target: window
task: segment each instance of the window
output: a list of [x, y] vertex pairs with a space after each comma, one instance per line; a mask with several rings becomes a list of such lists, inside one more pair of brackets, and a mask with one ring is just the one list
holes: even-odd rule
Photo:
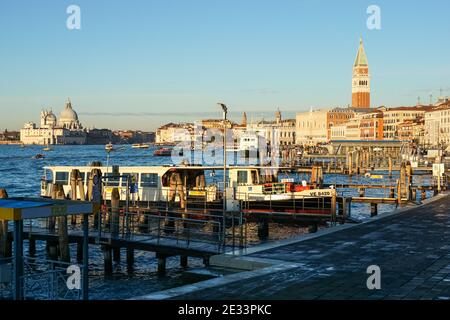
[[105, 181], [107, 186], [118, 187], [120, 183], [120, 177], [118, 174], [114, 173], [109, 173], [105, 175]]
[[68, 184], [69, 174], [68, 172], [56, 172], [55, 177], [55, 184], [60, 185], [66, 185]]
[[237, 183], [240, 184], [246, 184], [248, 181], [248, 175], [247, 171], [238, 171], [237, 178]]
[[145, 173], [141, 174], [141, 187], [145, 187], [156, 188], [158, 187], [158, 174], [156, 173]]

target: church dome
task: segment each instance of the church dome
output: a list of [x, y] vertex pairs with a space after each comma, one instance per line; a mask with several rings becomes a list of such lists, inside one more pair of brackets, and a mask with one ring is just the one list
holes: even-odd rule
[[57, 120], [55, 115], [50, 111], [48, 115], [47, 113], [45, 120], [47, 123], [51, 122], [56, 123]]
[[70, 101], [69, 100], [66, 104], [65, 108], [60, 114], [60, 121], [63, 123], [68, 123], [77, 122], [78, 120], [78, 116], [76, 112], [72, 109], [72, 106]]

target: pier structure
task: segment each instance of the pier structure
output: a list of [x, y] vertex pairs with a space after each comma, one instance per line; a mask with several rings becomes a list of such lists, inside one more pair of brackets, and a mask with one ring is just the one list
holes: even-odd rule
[[[450, 215], [447, 209], [450, 204], [450, 194], [447, 192], [425, 202], [419, 206], [403, 208], [356, 225], [344, 225], [312, 234], [271, 244], [263, 244], [240, 252], [212, 257], [211, 264], [216, 266], [239, 268], [244, 272], [197, 283], [193, 286], [184, 286], [133, 298], [139, 300], [167, 299], [212, 300], [270, 299], [274, 298], [291, 300], [304, 299], [359, 300], [363, 299], [376, 300], [384, 299], [391, 300], [405, 299], [446, 300], [450, 299], [450, 288], [448, 284], [450, 272], [450, 257], [447, 244], [450, 240]], [[379, 285], [374, 286], [373, 276], [376, 269], [380, 278]]]

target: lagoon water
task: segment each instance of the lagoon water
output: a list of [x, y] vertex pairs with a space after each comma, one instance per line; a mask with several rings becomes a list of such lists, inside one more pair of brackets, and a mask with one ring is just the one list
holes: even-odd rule
[[[117, 146], [118, 150], [110, 153], [109, 160], [103, 146], [53, 146], [53, 151], [44, 152], [42, 146], [29, 146], [22, 148], [17, 145], [0, 145], [0, 188], [6, 188], [10, 197], [39, 197], [40, 181], [43, 174], [43, 167], [60, 165], [75, 166], [84, 166], [93, 161], [100, 161], [104, 164], [124, 166], [138, 166], [171, 164], [171, 157], [152, 157], [155, 148], [145, 149], [132, 149], [130, 145]], [[179, 267], [179, 259], [175, 257], [168, 260], [166, 277], [158, 277], [156, 270], [157, 262], [153, 253], [136, 251], [135, 266], [133, 271], [127, 270], [124, 255], [121, 264], [116, 264], [113, 279], [105, 279], [103, 275], [103, 260], [102, 253], [97, 246], [90, 246], [90, 268], [91, 272], [90, 287], [90, 298], [95, 299], [124, 299], [206, 279], [208, 276], [191, 273]], [[270, 241], [296, 236], [305, 232], [305, 229], [292, 226], [284, 226], [275, 224], [270, 227]], [[353, 177], [351, 182], [357, 184], [394, 184], [398, 176], [393, 176], [390, 180], [385, 172], [382, 180], [374, 180], [363, 176]], [[352, 204], [352, 217], [363, 220], [370, 217], [369, 204]], [[325, 176], [325, 183], [344, 183], [349, 182], [348, 177], [332, 174]], [[256, 225], [250, 225], [248, 230], [250, 236], [249, 243], [253, 245], [259, 242], [256, 236]], [[429, 184], [430, 176], [414, 176], [414, 184]], [[365, 191], [367, 196], [387, 196], [386, 191], [373, 189]], [[198, 259], [189, 259], [190, 269], [203, 267], [202, 261]], [[392, 211], [395, 207], [391, 205], [379, 205], [379, 214]], [[337, 193], [349, 196], [357, 196], [357, 190], [343, 190], [339, 189]], [[297, 181], [309, 180], [308, 174], [296, 174], [291, 176]], [[45, 256], [45, 249], [42, 243], [38, 248], [38, 255]], [[45, 158], [40, 160], [32, 159], [37, 153], [45, 153]], [[211, 272], [220, 275], [231, 271], [211, 269]], [[222, 181], [218, 172], [216, 179]], [[76, 248], [72, 247], [74, 257]]]

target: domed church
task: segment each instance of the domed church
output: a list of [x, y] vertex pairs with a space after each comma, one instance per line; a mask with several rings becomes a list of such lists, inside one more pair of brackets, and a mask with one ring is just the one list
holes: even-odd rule
[[40, 117], [40, 127], [38, 128], [34, 122], [27, 122], [21, 130], [21, 141], [25, 144], [36, 144], [40, 145], [57, 144], [86, 144], [86, 132], [79, 121], [77, 113], [73, 109], [70, 99], [68, 99], [63, 110], [61, 112], [58, 120], [52, 110], [42, 110]]

